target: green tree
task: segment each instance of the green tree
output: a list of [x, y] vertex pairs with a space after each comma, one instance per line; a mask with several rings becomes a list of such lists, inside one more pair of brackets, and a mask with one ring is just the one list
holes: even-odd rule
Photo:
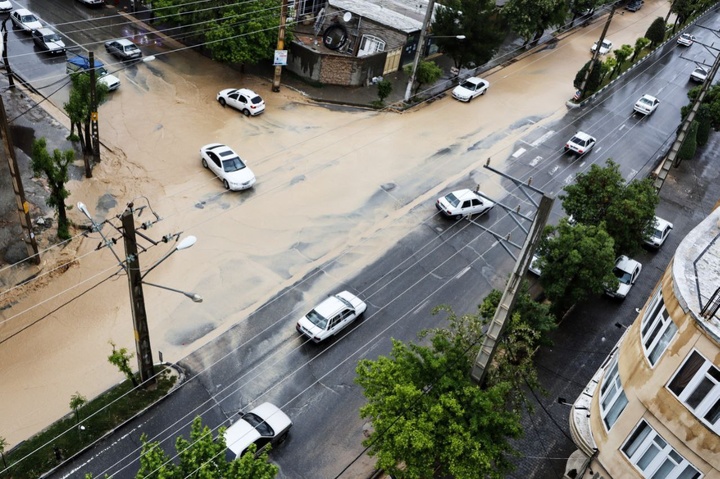
[[55, 209], [58, 219], [58, 238], [65, 240], [70, 238], [69, 227], [66, 210], [65, 199], [70, 195], [65, 186], [69, 180], [68, 169], [74, 158], [74, 153], [71, 149], [62, 152], [58, 149], [54, 149], [52, 157], [48, 152], [45, 138], [41, 138], [33, 141], [31, 167], [36, 176], [42, 174], [47, 178], [50, 194], [46, 200], [46, 204]]
[[505, 406], [513, 387], [507, 382], [487, 382], [483, 389], [471, 382], [469, 375], [482, 335], [482, 322], [478, 316], [467, 315], [460, 317], [449, 317], [449, 328], [423, 332], [419, 338], [430, 338], [428, 347], [394, 340], [389, 356], [381, 356], [375, 360], [363, 359], [358, 363], [356, 382], [361, 386], [368, 401], [360, 410], [361, 417], [371, 419], [373, 430], [363, 444], [369, 448], [369, 454], [377, 457], [377, 466], [397, 478], [426, 478], [447, 475], [457, 478], [503, 478], [512, 467], [505, 455], [513, 453], [509, 440], [520, 436], [522, 432], [518, 414]]
[[666, 25], [665, 20], [661, 17], [657, 17], [646, 31], [645, 38], [649, 39], [651, 48], [654, 48], [664, 41], [666, 32]]
[[[587, 81], [585, 89], [586, 95], [595, 91], [599, 88], [602, 80], [602, 66], [600, 61], [595, 60], [593, 68]], [[580, 69], [576, 75], [574, 82], [575, 89], [581, 89], [582, 83], [592, 60], [590, 60]]]
[[536, 43], [540, 38], [546, 29], [563, 25], [568, 15], [569, 10], [567, 0], [510, 0], [502, 7], [502, 14], [511, 29], [525, 40], [525, 44], [530, 43]]
[[688, 160], [692, 159], [695, 155], [697, 148], [697, 139], [696, 139], [698, 128], [698, 121], [693, 120], [688, 129], [687, 134], [677, 154], [680, 160]]
[[703, 103], [699, 108], [696, 118], [698, 123], [698, 128], [696, 138], [698, 147], [701, 147], [707, 144], [712, 127], [710, 108], [707, 104]]
[[196, 417], [192, 423], [189, 441], [181, 436], [176, 439], [175, 447], [179, 461], [177, 465], [163, 450], [159, 442], [149, 442], [146, 434], [141, 435], [142, 449], [140, 457], [140, 469], [136, 475], [136, 479], [153, 478], [183, 478], [224, 479], [271, 479], [277, 476], [278, 467], [268, 462], [268, 448], [255, 458], [256, 447], [253, 443], [239, 460], [228, 461], [226, 457], [225, 427], [218, 428], [217, 437], [213, 439], [212, 430], [207, 426], [203, 426], [201, 417]]
[[112, 347], [112, 352], [110, 356], [108, 356], [108, 361], [119, 369], [120, 372], [126, 376], [126, 378], [132, 382], [133, 386], [138, 386], [137, 381], [130, 366], [130, 360], [134, 357], [134, 353], [130, 353], [125, 347], [118, 349], [113, 341], [109, 341], [109, 343]]
[[[77, 139], [80, 143], [81, 149], [85, 158], [93, 154], [94, 140], [91, 134], [91, 115], [93, 111], [90, 99], [91, 88], [90, 75], [86, 72], [76, 72], [71, 74], [71, 85], [68, 102], [64, 103], [63, 108], [68, 115], [71, 122], [71, 130], [69, 138], [73, 140]], [[95, 90], [96, 94], [97, 105], [102, 104], [106, 100], [108, 93], [107, 86], [101, 82], [96, 82], [96, 86]], [[75, 129], [77, 129], [77, 138], [74, 134]]]
[[615, 70], [610, 78], [614, 75], [622, 71], [622, 66], [633, 53], [633, 46], [625, 44], [620, 47], [620, 49], [614, 50], [614, 53], [616, 61]]
[[[449, 0], [437, 5], [431, 28], [434, 36], [439, 37], [436, 41], [440, 49], [447, 56], [453, 59], [455, 68], [467, 67], [472, 68], [486, 63], [493, 57], [505, 37], [506, 32], [502, 21], [502, 17], [496, 14], [494, 0]], [[456, 35], [465, 35], [465, 40], [456, 39]]]
[[392, 93], [393, 87], [392, 82], [387, 79], [382, 79], [378, 84], [378, 97], [381, 104], [385, 101], [388, 96]]
[[655, 209], [659, 199], [649, 179], [636, 180], [626, 183], [620, 172], [618, 164], [608, 158], [605, 166], [592, 165], [586, 173], [577, 175], [575, 182], [565, 187], [564, 192], [559, 197], [562, 201], [565, 212], [573, 217], [576, 222], [596, 226], [604, 224], [604, 228], [614, 240], [616, 254], [632, 254], [640, 248], [644, 240], [652, 231]]
[[557, 226], [548, 226], [545, 230], [545, 236], [538, 246], [538, 266], [542, 273], [540, 281], [548, 298], [552, 303], [552, 311], [560, 318], [575, 304], [594, 294], [601, 294], [606, 288], [617, 289], [618, 281], [612, 272], [614, 266], [615, 256], [613, 239], [605, 230], [603, 224], [596, 226], [579, 223], [571, 224], [564, 217]]
[[80, 419], [79, 411], [83, 406], [87, 404], [87, 399], [78, 392], [77, 392], [72, 396], [69, 404], [70, 408], [74, 411], [76, 419], [76, 423], [79, 423]]
[[614, 57], [607, 57], [601, 64], [601, 75], [600, 84], [605, 81], [606, 77], [609, 81], [611, 79], [618, 66], [617, 58], [613, 56]]
[[[423, 85], [432, 85], [442, 77], [443, 71], [435, 62], [422, 60], [418, 64], [416, 72], [415, 81], [416, 86], [413, 91], [413, 95], [417, 95], [418, 92]], [[412, 65], [408, 65], [405, 69], [405, 74], [412, 75]]]
[[631, 63], [634, 63], [642, 51], [649, 46], [651, 42], [647, 37], [641, 37], [636, 40], [631, 59]]
[[8, 445], [8, 444], [7, 440], [3, 437], [0, 436], [0, 456], [2, 459], [4, 468], [7, 468], [6, 458], [5, 457], [5, 450]]

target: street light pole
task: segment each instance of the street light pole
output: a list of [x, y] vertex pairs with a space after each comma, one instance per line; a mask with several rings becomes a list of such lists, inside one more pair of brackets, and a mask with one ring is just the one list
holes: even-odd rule
[[429, 0], [426, 13], [424, 19], [420, 32], [410, 77], [406, 90], [404, 99], [407, 104], [412, 96], [412, 90], [415, 80], [420, 59], [423, 52], [424, 52], [425, 34], [433, 14], [435, 0]]

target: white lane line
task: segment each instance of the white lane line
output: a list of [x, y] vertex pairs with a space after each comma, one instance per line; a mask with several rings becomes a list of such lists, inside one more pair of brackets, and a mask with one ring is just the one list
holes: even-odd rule
[[526, 149], [524, 148], [519, 148], [512, 156], [513, 158], [517, 158], [522, 155], [522, 154], [526, 152]]

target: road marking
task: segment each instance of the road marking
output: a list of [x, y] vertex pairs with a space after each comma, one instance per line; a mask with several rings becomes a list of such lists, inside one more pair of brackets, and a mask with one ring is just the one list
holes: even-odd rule
[[413, 312], [413, 314], [417, 314], [420, 313], [429, 302], [429, 300], [427, 299], [419, 305], [418, 306]]
[[525, 152], [526, 152], [526, 149], [522, 148], [520, 148], [515, 153], [514, 152], [512, 156], [513, 158], [517, 158], [520, 156]]
[[624, 123], [617, 129], [620, 131], [621, 131], [627, 126]]
[[548, 172], [550, 176], [554, 175], [555, 171], [556, 173], [560, 167], [559, 166], [555, 166]]
[[574, 180], [574, 176], [575, 175], [571, 174], [564, 180], [564, 183], [567, 185], [571, 184]]
[[549, 131], [536, 140], [532, 143], [532, 146], [536, 147], [543, 143], [555, 133], [553, 130], [549, 130]]
[[465, 268], [458, 273], [455, 277], [455, 279], [459, 279], [466, 273], [471, 269], [470, 266], [466, 266]]
[[537, 156], [530, 162], [530, 166], [534, 167], [535, 166], [541, 161], [542, 161], [543, 157], [539, 156]]
[[630, 173], [625, 180], [630, 181], [634, 178], [638, 171], [634, 169], [631, 169]]

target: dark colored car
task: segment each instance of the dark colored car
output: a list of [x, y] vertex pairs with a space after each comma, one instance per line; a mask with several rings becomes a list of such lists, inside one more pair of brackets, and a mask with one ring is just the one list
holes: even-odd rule
[[635, 12], [641, 9], [645, 1], [641, 0], [631, 0], [631, 1], [625, 8], [631, 12]]

